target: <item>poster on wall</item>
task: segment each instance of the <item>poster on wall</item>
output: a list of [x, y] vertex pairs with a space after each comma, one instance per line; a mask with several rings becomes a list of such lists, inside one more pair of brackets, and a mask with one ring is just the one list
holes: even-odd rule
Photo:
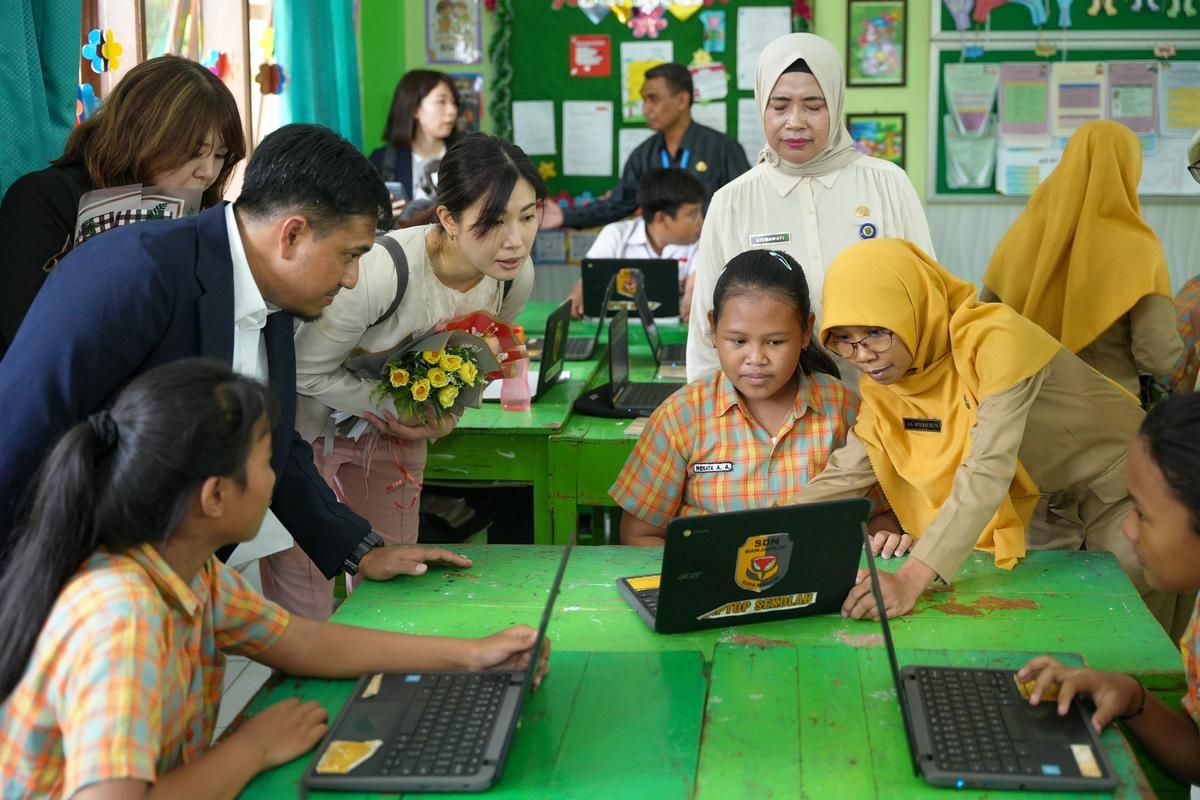
[[906, 116], [902, 111], [897, 113], [847, 114], [847, 126], [855, 148], [864, 154], [889, 161], [903, 168], [905, 164], [905, 138]]
[[903, 86], [906, 82], [906, 57], [907, 15], [906, 0], [850, 0], [847, 7], [847, 86]]
[[672, 61], [674, 57], [673, 43], [669, 41], [656, 41], [654, 42], [622, 42], [620, 46], [621, 75], [622, 119], [626, 122], [643, 122], [641, 91], [648, 70], [663, 63]]
[[457, 73], [451, 75], [458, 98], [459, 118], [456, 126], [460, 135], [480, 131], [484, 110], [483, 102], [484, 80], [483, 75], [476, 73]]
[[609, 77], [611, 73], [611, 38], [607, 35], [571, 35], [569, 41], [569, 74], [573, 77]]
[[428, 63], [447, 63], [480, 64], [482, 56], [482, 27], [480, 0], [425, 0], [426, 12], [426, 55]]

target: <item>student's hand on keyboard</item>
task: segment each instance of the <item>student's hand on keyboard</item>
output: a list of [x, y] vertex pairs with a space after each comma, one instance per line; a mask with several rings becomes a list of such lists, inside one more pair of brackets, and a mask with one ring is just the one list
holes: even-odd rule
[[1034, 658], [1017, 672], [1018, 682], [1035, 681], [1029, 696], [1029, 703], [1036, 706], [1053, 687], [1057, 687], [1057, 711], [1060, 716], [1066, 715], [1075, 696], [1081, 694], [1089, 696], [1097, 709], [1090, 719], [1097, 733], [1114, 720], [1134, 714], [1144, 707], [1145, 691], [1134, 678], [1123, 674], [1068, 667], [1049, 656]]
[[[528, 669], [537, 634], [536, 630], [526, 625], [517, 625], [473, 642], [475, 648], [473, 670], [523, 670]], [[550, 648], [550, 641], [547, 637], [543, 644], [532, 687], [537, 688], [547, 672]]]
[[300, 702], [297, 698], [290, 698], [270, 706], [246, 720], [225, 742], [253, 749], [261, 755], [263, 769], [268, 769], [285, 763], [311, 750], [327, 732], [328, 713], [317, 701]]
[[400, 575], [422, 575], [428, 571], [428, 565], [433, 564], [468, 568], [473, 564], [469, 558], [440, 547], [432, 547], [421, 545], [393, 545], [375, 548], [363, 556], [359, 565], [360, 572], [367, 578], [373, 580], [387, 580]]
[[885, 559], [904, 556], [911, 548], [913, 541], [907, 533], [900, 534], [887, 531], [881, 531], [872, 535], [871, 542], [873, 555]]

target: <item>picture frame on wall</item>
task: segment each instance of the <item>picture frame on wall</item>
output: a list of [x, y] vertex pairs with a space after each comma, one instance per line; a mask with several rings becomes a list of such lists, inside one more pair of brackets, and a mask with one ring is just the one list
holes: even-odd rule
[[907, 40], [908, 17], [907, 12], [907, 0], [847, 0], [847, 21], [846, 66], [847, 86], [904, 86], [906, 82]]
[[482, 44], [482, 22], [480, 0], [425, 0], [426, 20], [426, 59], [429, 64], [481, 64], [483, 51]]
[[864, 154], [892, 162], [903, 168], [905, 167], [906, 145], [906, 113], [889, 113], [847, 114], [846, 123], [855, 148]]

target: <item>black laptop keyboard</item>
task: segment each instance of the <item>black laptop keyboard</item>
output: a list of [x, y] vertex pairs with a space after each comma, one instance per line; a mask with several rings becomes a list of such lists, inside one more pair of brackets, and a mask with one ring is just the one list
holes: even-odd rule
[[592, 354], [594, 343], [593, 337], [568, 337], [566, 343], [564, 356], [568, 359], [586, 359]]
[[430, 674], [422, 676], [414, 701], [407, 709], [388, 751], [379, 775], [419, 776], [462, 776], [477, 773], [481, 767], [484, 753], [494, 728], [498, 711], [511, 677], [504, 673], [481, 673], [445, 675]]
[[669, 383], [632, 383], [627, 385], [625, 390], [618, 399], [618, 404], [636, 408], [655, 408], [681, 387], [677, 384]]
[[1023, 720], [1017, 705], [1021, 701], [1011, 672], [987, 670], [917, 668], [917, 673], [932, 736], [935, 763], [943, 770], [978, 773], [985, 772], [1018, 775], [1039, 774], [1028, 743]]
[[650, 611], [652, 615], [656, 615], [659, 595], [659, 589], [646, 589], [635, 593], [638, 600], [646, 609]]

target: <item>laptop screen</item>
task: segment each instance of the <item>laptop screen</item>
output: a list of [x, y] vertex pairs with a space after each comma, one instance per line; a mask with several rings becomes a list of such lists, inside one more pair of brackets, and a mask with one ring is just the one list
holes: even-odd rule
[[657, 361], [661, 346], [661, 340], [658, 334], [656, 323], [647, 298], [643, 288], [639, 286], [635, 296], [635, 300], [651, 351]]
[[575, 535], [573, 532], [564, 548], [554, 580], [550, 588], [545, 608], [540, 622], [529, 668], [526, 671], [522, 697], [528, 695], [536, 671], [549, 623], [556, 600], [559, 593], [569, 558], [575, 542]]
[[629, 371], [629, 354], [628, 345], [627, 312], [622, 310], [615, 315], [609, 324], [609, 357], [610, 387], [614, 400], [624, 388], [628, 381]]
[[679, 313], [679, 292], [678, 261], [671, 259], [584, 259], [582, 263], [583, 296], [585, 315], [590, 316], [601, 316], [599, 300], [602, 289], [612, 277], [616, 279], [613, 294], [614, 303], [609, 304], [610, 309], [615, 305], [632, 311], [635, 292], [639, 286], [643, 286], [652, 312], [658, 316], [676, 317]]
[[562, 372], [570, 319], [570, 300], [561, 304], [547, 319], [538, 382], [538, 391], [539, 397], [544, 387], [553, 386]]

